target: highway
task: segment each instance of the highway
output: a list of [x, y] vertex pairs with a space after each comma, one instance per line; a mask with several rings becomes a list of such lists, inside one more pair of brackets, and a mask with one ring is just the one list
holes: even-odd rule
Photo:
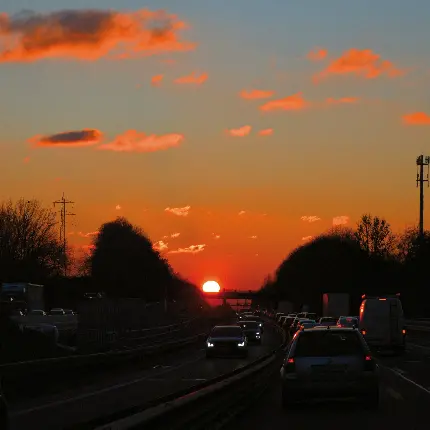
[[55, 396], [48, 396], [23, 403], [11, 405], [11, 430], [29, 428], [33, 430], [68, 429], [83, 429], [82, 423], [104, 415], [112, 413], [143, 404], [154, 399], [194, 385], [241, 367], [270, 351], [280, 343], [280, 337], [272, 328], [267, 328], [264, 333], [262, 345], [250, 346], [248, 359], [232, 358], [218, 358], [207, 360], [205, 356], [204, 343], [191, 349], [169, 354], [159, 358], [157, 363], [149, 369], [128, 371], [124, 369], [113, 373], [102, 383], [98, 381], [93, 384], [89, 383], [84, 387], [74, 388]]
[[404, 357], [392, 357], [382, 356], [378, 358], [381, 368], [381, 384], [380, 388], [381, 398], [379, 411], [369, 411], [362, 408], [359, 404], [349, 400], [326, 402], [317, 402], [300, 405], [291, 411], [282, 410], [279, 372], [274, 374], [267, 390], [260, 399], [245, 412], [228, 425], [227, 430], [246, 430], [262, 428], [267, 428], [269, 423], [271, 428], [310, 430], [333, 430], [333, 428], [345, 428], [349, 430], [361, 430], [366, 429], [379, 430], [383, 429], [398, 430], [420, 430], [428, 427], [428, 416], [430, 405], [430, 348], [424, 349], [410, 345]]

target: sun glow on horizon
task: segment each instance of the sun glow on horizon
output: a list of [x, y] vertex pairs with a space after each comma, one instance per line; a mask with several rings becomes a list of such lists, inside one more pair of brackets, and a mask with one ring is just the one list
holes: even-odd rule
[[204, 292], [211, 293], [218, 293], [220, 290], [220, 285], [215, 281], [208, 281], [204, 283], [202, 288]]

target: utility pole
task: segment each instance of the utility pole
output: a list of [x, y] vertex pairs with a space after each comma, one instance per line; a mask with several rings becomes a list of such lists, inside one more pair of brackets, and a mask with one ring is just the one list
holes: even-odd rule
[[63, 192], [62, 198], [59, 200], [53, 202], [54, 206], [59, 205], [61, 206], [59, 211], [60, 215], [60, 240], [63, 245], [63, 257], [64, 259], [63, 263], [64, 267], [64, 276], [67, 277], [67, 253], [66, 255], [67, 250], [66, 245], [67, 245], [66, 224], [67, 216], [73, 216], [76, 214], [67, 212], [67, 205], [75, 203], [66, 199]]
[[[427, 186], [429, 186], [429, 172], [430, 156], [419, 155], [416, 160], [417, 168], [417, 180], [416, 178], [417, 185], [420, 189], [420, 197], [419, 212], [420, 210], [419, 219], [419, 234], [422, 239], [424, 232], [424, 182], [427, 182]], [[427, 166], [427, 172], [424, 178], [424, 166]]]

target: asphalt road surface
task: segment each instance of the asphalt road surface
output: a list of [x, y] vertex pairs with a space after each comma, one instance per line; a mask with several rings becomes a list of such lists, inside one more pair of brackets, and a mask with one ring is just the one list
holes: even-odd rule
[[229, 424], [227, 430], [248, 430], [270, 428], [278, 428], [296, 430], [332, 430], [336, 428], [344, 428], [350, 430], [386, 430], [421, 430], [425, 428], [430, 428], [429, 420], [430, 406], [430, 348], [424, 348], [410, 345], [405, 355], [401, 357], [378, 356], [381, 368], [380, 407], [377, 411], [364, 410], [357, 402], [346, 399], [340, 401], [305, 403], [290, 411], [283, 410], [281, 403], [281, 394], [280, 377], [278, 371], [274, 374], [267, 389], [257, 402], [250, 407], [246, 412]]
[[203, 343], [200, 347], [159, 358], [159, 362], [150, 369], [144, 369], [140, 372], [135, 370], [131, 374], [124, 370], [123, 374], [116, 374], [109, 376], [103, 384], [89, 385], [79, 389], [74, 389], [56, 396], [35, 399], [34, 401], [13, 405], [10, 412], [11, 418], [11, 430], [31, 429], [36, 430], [58, 430], [68, 428], [79, 428], [79, 424], [83, 423], [101, 416], [142, 404], [146, 402], [195, 385], [207, 380], [241, 367], [263, 355], [276, 347], [280, 342], [280, 336], [272, 329], [267, 327], [264, 333], [262, 345], [249, 346], [249, 357], [245, 359], [235, 358], [218, 358], [206, 360]]

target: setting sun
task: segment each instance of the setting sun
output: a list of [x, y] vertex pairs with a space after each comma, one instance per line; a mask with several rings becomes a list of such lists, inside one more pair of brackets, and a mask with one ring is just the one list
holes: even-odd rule
[[218, 283], [215, 281], [208, 281], [204, 283], [202, 288], [204, 292], [208, 292], [217, 293], [220, 291], [220, 287]]

